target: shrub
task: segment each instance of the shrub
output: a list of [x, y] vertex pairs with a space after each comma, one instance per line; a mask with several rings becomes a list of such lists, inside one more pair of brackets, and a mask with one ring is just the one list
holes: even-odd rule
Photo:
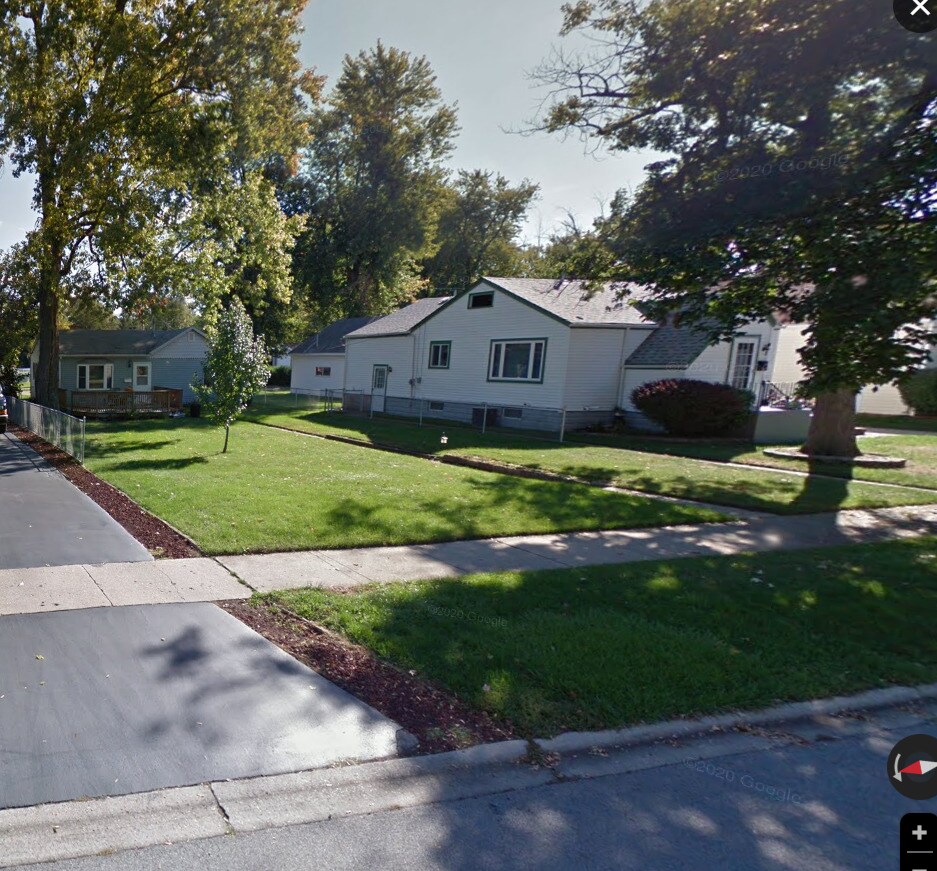
[[937, 416], [937, 369], [925, 369], [916, 372], [899, 382], [898, 388], [904, 402], [912, 408], [916, 415]]
[[277, 366], [272, 369], [270, 377], [268, 381], [268, 386], [285, 387], [290, 387], [291, 381], [291, 368], [288, 366]]
[[740, 434], [752, 413], [754, 396], [751, 392], [726, 385], [688, 379], [664, 379], [642, 385], [633, 391], [632, 400], [635, 406], [650, 419], [664, 427], [668, 433], [678, 436], [724, 436]]

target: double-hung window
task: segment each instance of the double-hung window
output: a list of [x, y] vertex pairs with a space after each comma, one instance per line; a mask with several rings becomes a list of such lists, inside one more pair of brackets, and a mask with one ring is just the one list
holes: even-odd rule
[[77, 390], [101, 390], [113, 388], [113, 364], [77, 364]]
[[435, 341], [430, 342], [429, 361], [428, 368], [435, 369], [448, 369], [450, 360], [451, 342], [447, 341]]
[[534, 339], [532, 340], [492, 340], [489, 361], [489, 381], [519, 381], [542, 382], [545, 358], [546, 339]]

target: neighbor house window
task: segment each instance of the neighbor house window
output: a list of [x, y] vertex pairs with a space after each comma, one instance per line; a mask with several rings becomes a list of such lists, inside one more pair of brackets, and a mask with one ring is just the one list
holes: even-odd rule
[[444, 402], [440, 401], [430, 401], [429, 406], [430, 410], [440, 411], [444, 409]]
[[521, 419], [523, 416], [523, 409], [516, 407], [505, 407], [503, 410], [503, 417], [507, 419]]
[[445, 369], [449, 368], [451, 342], [447, 341], [430, 342], [429, 368], [440, 369]]
[[331, 375], [331, 367], [324, 367], [316, 366], [315, 369], [315, 376], [320, 377], [327, 377]]
[[77, 371], [77, 390], [92, 390], [113, 389], [113, 364], [78, 364]]
[[468, 300], [468, 309], [488, 308], [493, 306], [494, 292], [479, 292], [470, 294]]
[[545, 339], [537, 340], [518, 340], [492, 341], [489, 362], [489, 380], [518, 381], [528, 381], [541, 382], [543, 378], [543, 371], [546, 343]]

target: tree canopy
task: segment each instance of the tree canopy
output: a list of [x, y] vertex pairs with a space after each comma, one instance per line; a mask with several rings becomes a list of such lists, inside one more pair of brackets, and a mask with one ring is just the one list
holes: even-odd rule
[[458, 127], [455, 108], [444, 103], [428, 60], [379, 43], [375, 49], [345, 58], [341, 75], [322, 106], [314, 114], [309, 142], [298, 178], [285, 185], [280, 198], [288, 213], [305, 215], [308, 223], [298, 242], [295, 256], [297, 282], [313, 305], [326, 316], [382, 314], [413, 298], [421, 287], [417, 263], [432, 253], [446, 172], [443, 162], [450, 155]]
[[929, 38], [908, 33], [891, 20], [890, 8], [839, 0], [818, 4], [804, 0], [764, 0], [752, 4], [719, 0], [584, 0], [565, 6], [565, 32], [582, 29], [598, 38], [602, 48], [587, 58], [554, 57], [539, 74], [556, 92], [543, 126], [553, 131], [576, 130], [613, 150], [651, 149], [663, 154], [636, 192], [621, 192], [598, 230], [610, 253], [593, 272], [598, 277], [640, 282], [657, 290], [661, 310], [680, 309], [687, 318], [716, 325], [715, 334], [727, 337], [748, 319], [777, 315], [806, 324], [804, 391], [817, 399], [807, 450], [815, 454], [856, 454], [853, 430], [854, 395], [863, 384], [889, 382], [921, 361], [935, 307], [937, 152], [937, 55]]
[[440, 214], [437, 237], [438, 251], [424, 263], [425, 274], [435, 289], [465, 290], [483, 275], [514, 274], [518, 254], [515, 244], [524, 218], [539, 190], [539, 186], [526, 179], [514, 187], [501, 175], [481, 170], [460, 171], [452, 184], [447, 187]]
[[[37, 384], [40, 401], [55, 406], [57, 375], [57, 319], [64, 283], [76, 268], [107, 269], [106, 282], [133, 282], [133, 266], [152, 267], [155, 249], [165, 258], [171, 249], [156, 242], [167, 221], [196, 212], [205, 198], [217, 197], [233, 175], [239, 179], [278, 155], [292, 155], [305, 135], [306, 98], [315, 96], [319, 80], [301, 69], [296, 58], [298, 21], [305, 0], [257, 0], [249, 4], [226, 0], [42, 0], [21, 0], [0, 5], [0, 150], [17, 173], [36, 174], [34, 204], [39, 219], [27, 242], [37, 280], [40, 351]], [[128, 275], [113, 274], [126, 262]], [[211, 258], [203, 256], [190, 261], [201, 265]], [[190, 249], [175, 252], [183, 262]]]

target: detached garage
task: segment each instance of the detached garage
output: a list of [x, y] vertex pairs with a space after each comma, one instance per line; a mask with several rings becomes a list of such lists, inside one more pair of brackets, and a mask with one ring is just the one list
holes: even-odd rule
[[345, 363], [345, 335], [378, 319], [378, 317], [359, 317], [339, 320], [320, 331], [310, 336], [294, 348], [291, 353], [291, 378], [290, 389], [294, 392], [319, 395], [324, 390], [343, 390]]

